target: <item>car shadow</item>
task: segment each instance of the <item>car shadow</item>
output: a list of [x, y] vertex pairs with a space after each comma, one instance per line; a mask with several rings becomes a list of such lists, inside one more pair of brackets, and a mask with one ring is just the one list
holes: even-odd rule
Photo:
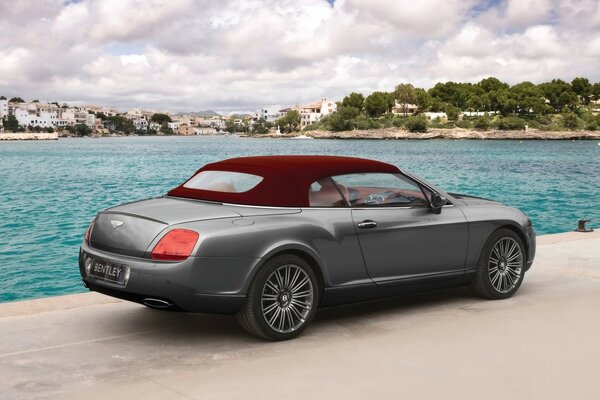
[[404, 313], [410, 313], [420, 310], [434, 310], [441, 306], [446, 306], [458, 302], [462, 304], [464, 300], [476, 298], [467, 287], [456, 287], [458, 288], [444, 289], [375, 300], [364, 302], [325, 308], [321, 309], [316, 315], [312, 325], [321, 325], [325, 326], [329, 324], [354, 321], [355, 319], [359, 324], [361, 319], [366, 319], [392, 317]]
[[[196, 349], [201, 349], [203, 345], [210, 345], [211, 349], [216, 351], [220, 348], [232, 349], [246, 347], [251, 344], [270, 343], [251, 336], [244, 332], [237, 322], [234, 315], [195, 314], [156, 310], [141, 306], [132, 305], [122, 312], [110, 314], [110, 322], [105, 325], [105, 334], [110, 335], [110, 326], [118, 327], [120, 331], [124, 331], [136, 336], [136, 340], [151, 346], [192, 346]], [[417, 311], [434, 311], [440, 307], [455, 304], [464, 304], [464, 300], [473, 299], [471, 292], [466, 288], [453, 288], [386, 299], [320, 309], [317, 313], [308, 332], [323, 334], [340, 325], [350, 329], [363, 327], [375, 319], [392, 318], [405, 313], [413, 313]]]

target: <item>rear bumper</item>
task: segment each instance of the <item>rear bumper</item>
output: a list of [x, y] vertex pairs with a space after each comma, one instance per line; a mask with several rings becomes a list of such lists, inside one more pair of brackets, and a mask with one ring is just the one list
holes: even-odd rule
[[[118, 298], [143, 304], [145, 299], [157, 299], [173, 304], [165, 309], [189, 312], [228, 314], [236, 313], [244, 305], [246, 283], [259, 259], [236, 257], [193, 257], [181, 262], [164, 262], [119, 255], [91, 248], [83, 244], [79, 256], [79, 269], [85, 286], [91, 290]], [[87, 257], [129, 266], [129, 277], [124, 285], [113, 283], [87, 275], [85, 268], [85, 261]]]
[[151, 294], [147, 294], [135, 293], [125, 290], [111, 288], [94, 281], [83, 279], [85, 285], [89, 290], [104, 294], [112, 297], [143, 304], [145, 299], [159, 299], [173, 304], [172, 306], [162, 309], [172, 311], [179, 311], [199, 313], [222, 314], [234, 314], [238, 312], [244, 304], [245, 296], [196, 294], [189, 296], [177, 296], [176, 302], [172, 298]]

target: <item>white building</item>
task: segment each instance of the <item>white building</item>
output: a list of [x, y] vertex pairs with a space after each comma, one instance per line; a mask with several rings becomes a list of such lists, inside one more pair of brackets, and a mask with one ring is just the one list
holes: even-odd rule
[[447, 114], [444, 112], [424, 112], [425, 117], [429, 119], [434, 119], [436, 118], [445, 119], [447, 118]]
[[275, 122], [276, 119], [279, 118], [279, 111], [283, 108], [279, 105], [269, 105], [258, 110], [257, 113], [257, 119], [263, 119], [268, 122]]
[[140, 116], [142, 117], [138, 117], [132, 120], [136, 129], [139, 130], [147, 130], [149, 125], [148, 119], [144, 116]]
[[464, 116], [473, 117], [478, 116], [482, 116], [493, 115], [498, 113], [498, 111], [489, 111], [491, 112], [485, 111], [463, 111], [462, 114]]
[[414, 104], [406, 103], [399, 103], [396, 99], [394, 105], [392, 109], [392, 113], [406, 116], [409, 115], [416, 113], [418, 110], [418, 106]]
[[87, 120], [88, 113], [80, 110], [76, 108], [66, 108], [68, 109], [63, 109], [61, 117], [64, 121], [64, 125], [71, 125], [86, 124]]
[[29, 126], [34, 127], [49, 128], [54, 126], [53, 122], [48, 114], [41, 115], [34, 104], [33, 104], [17, 108], [15, 111], [15, 116], [20, 126], [27, 127]]
[[226, 127], [226, 123], [225, 119], [221, 116], [212, 116], [211, 119], [210, 126], [220, 130], [224, 130]]
[[96, 123], [96, 117], [94, 114], [90, 113], [88, 113], [86, 117], [86, 121], [85, 123], [88, 127], [93, 128], [95, 127]]
[[158, 131], [162, 128], [162, 125], [159, 123], [155, 122], [151, 122], [148, 124], [148, 128], [151, 129]]
[[170, 128], [174, 130], [177, 130], [181, 124], [181, 122], [179, 121], [174, 121], [172, 122], [168, 122], [167, 125]]
[[0, 119], [1, 119], [9, 115], [8, 112], [8, 100], [6, 99], [2, 99], [4, 100], [0, 100]]
[[305, 105], [293, 108], [300, 112], [301, 116], [301, 129], [311, 124], [315, 123], [321, 118], [326, 115], [329, 115], [337, 110], [337, 106], [335, 102], [325, 99], [321, 99], [321, 100]]
[[209, 135], [216, 134], [217, 132], [217, 130], [215, 128], [202, 126], [203, 127], [198, 127], [194, 129], [196, 135]]

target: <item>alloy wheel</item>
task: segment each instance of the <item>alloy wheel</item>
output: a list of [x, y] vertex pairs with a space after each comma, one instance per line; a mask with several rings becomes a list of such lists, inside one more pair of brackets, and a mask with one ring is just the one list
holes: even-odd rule
[[261, 308], [264, 319], [270, 328], [280, 333], [287, 333], [295, 331], [303, 325], [314, 304], [314, 288], [308, 273], [303, 269], [297, 265], [291, 264], [286, 264], [278, 268], [270, 274], [265, 283], [262, 291], [261, 300]]
[[510, 237], [503, 237], [496, 242], [491, 251], [488, 264], [488, 271], [490, 282], [494, 289], [500, 293], [507, 293], [513, 290], [518, 284], [522, 274], [523, 262], [523, 253], [521, 247], [517, 241]]

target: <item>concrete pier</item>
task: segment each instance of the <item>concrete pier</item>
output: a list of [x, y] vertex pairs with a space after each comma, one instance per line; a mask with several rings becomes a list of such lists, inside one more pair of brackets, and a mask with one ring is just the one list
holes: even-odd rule
[[0, 399], [259, 399], [566, 399], [600, 399], [600, 232], [569, 233], [539, 237], [537, 258], [516, 297], [501, 301], [487, 301], [472, 296], [466, 287], [320, 311], [312, 325], [300, 339], [281, 343], [269, 343], [247, 336], [232, 317], [162, 312], [92, 293], [13, 303], [0, 304]]
[[11, 141], [32, 140], [58, 140], [58, 133], [54, 132], [55, 133], [41, 133], [30, 132], [26, 133], [0, 133], [0, 141]]

